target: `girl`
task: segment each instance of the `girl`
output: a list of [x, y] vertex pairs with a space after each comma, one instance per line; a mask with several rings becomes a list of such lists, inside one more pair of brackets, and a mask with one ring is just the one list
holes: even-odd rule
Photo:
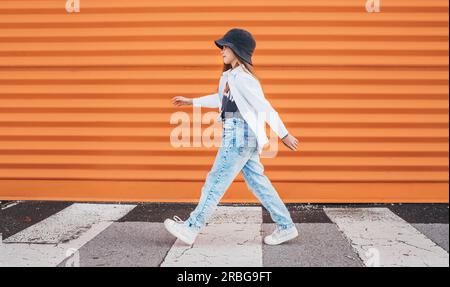
[[285, 145], [292, 150], [297, 150], [298, 140], [289, 134], [278, 114], [272, 107], [265, 97], [260, 84], [254, 75], [251, 58], [257, 43], [249, 31], [235, 28], [230, 30], [220, 39], [214, 42], [220, 48], [224, 63], [224, 71], [220, 80], [218, 93], [197, 98], [191, 99], [179, 96], [173, 98], [172, 103], [177, 106], [188, 105], [194, 105], [220, 109], [219, 117], [223, 123], [222, 145], [219, 149], [214, 163], [203, 186], [199, 203], [186, 221], [182, 221], [178, 216], [174, 216], [174, 220], [166, 219], [164, 223], [167, 230], [179, 239], [189, 245], [193, 244], [201, 228], [205, 226], [225, 192], [238, 174], [242, 170], [246, 183], [249, 188], [269, 212], [277, 227], [272, 234], [264, 238], [265, 243], [271, 245], [281, 244], [298, 236], [298, 232], [286, 207], [268, 178], [264, 173], [264, 168], [260, 161], [260, 155], [263, 147], [268, 141], [265, 131], [265, 122], [268, 122], [270, 126], [282, 140]]

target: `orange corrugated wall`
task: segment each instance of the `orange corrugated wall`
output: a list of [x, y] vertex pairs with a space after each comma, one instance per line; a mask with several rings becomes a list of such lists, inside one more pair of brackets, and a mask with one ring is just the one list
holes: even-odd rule
[[[300, 151], [291, 152], [279, 142], [278, 157], [262, 159], [266, 172], [286, 202], [448, 202], [449, 111], [448, 22], [448, 0], [381, 0], [381, 13], [366, 13], [364, 0], [269, 0], [188, 1], [122, 0], [81, 0], [81, 13], [66, 13], [64, 0], [0, 0], [0, 199], [34, 200], [143, 201], [193, 202], [198, 200], [203, 182], [213, 162], [217, 148], [173, 148], [168, 138], [175, 125], [170, 124], [170, 116], [178, 110], [192, 114], [192, 108], [174, 108], [169, 100], [175, 95], [195, 97], [216, 92], [223, 59], [213, 42], [234, 26], [249, 29], [257, 40], [254, 63], [267, 97], [279, 112], [289, 130], [300, 139]], [[257, 202], [240, 175], [224, 197], [223, 202]]]

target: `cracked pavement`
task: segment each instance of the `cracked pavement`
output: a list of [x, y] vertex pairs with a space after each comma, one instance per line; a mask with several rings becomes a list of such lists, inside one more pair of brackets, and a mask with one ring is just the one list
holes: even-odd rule
[[278, 246], [267, 246], [262, 239], [274, 230], [275, 226], [266, 210], [259, 205], [219, 205], [209, 222], [201, 231], [194, 245], [188, 246], [178, 240], [165, 230], [163, 224], [164, 219], [176, 215], [186, 219], [195, 206], [190, 204], [140, 203], [135, 204], [36, 202], [19, 202], [1, 210], [0, 231], [3, 235], [3, 241], [0, 247], [0, 266], [144, 266], [165, 267], [169, 266], [236, 267], [252, 266], [283, 267], [344, 266], [348, 267], [381, 266], [448, 266], [448, 205], [301, 205], [289, 204], [288, 208], [299, 232], [299, 237]]

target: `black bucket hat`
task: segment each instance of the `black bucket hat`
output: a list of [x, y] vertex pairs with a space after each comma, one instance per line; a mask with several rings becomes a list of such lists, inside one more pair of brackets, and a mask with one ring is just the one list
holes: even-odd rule
[[256, 42], [254, 38], [251, 33], [243, 29], [233, 28], [226, 33], [223, 37], [219, 39], [214, 41], [217, 46], [222, 49], [224, 45], [230, 47], [238, 56], [253, 66], [251, 58], [256, 46]]

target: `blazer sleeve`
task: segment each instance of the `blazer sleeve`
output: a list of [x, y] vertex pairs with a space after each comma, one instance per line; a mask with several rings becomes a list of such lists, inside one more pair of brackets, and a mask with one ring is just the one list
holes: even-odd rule
[[193, 99], [193, 105], [197, 106], [201, 106], [211, 108], [219, 108], [221, 103], [220, 102], [218, 93], [214, 93], [216, 94], [205, 95], [207, 96], [198, 97]]
[[288, 135], [289, 133], [278, 113], [272, 106], [265, 96], [261, 86], [258, 80], [254, 79], [251, 75], [240, 76], [236, 77], [237, 88], [242, 96], [246, 98], [247, 102], [258, 112], [259, 116], [264, 117], [265, 122], [267, 122], [271, 128], [277, 135], [281, 139]]

